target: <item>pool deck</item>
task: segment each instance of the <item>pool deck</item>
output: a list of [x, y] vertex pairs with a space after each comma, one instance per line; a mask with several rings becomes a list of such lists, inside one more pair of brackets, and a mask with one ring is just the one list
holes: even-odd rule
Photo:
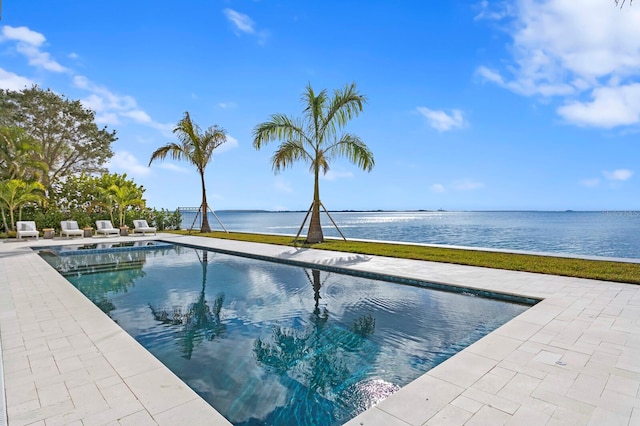
[[[396, 276], [542, 299], [540, 303], [433, 369], [382, 402], [350, 421], [348, 425], [524, 425], [633, 425], [640, 424], [640, 286], [590, 280], [421, 261], [408, 260], [197, 237], [160, 234], [156, 237], [112, 237], [112, 241], [159, 239], [269, 257]], [[98, 242], [107, 238], [0, 242], [0, 342], [8, 421], [10, 425], [160, 425], [189, 424], [223, 425], [229, 423], [30, 249], [34, 246]], [[4, 421], [0, 402], [0, 426]]]

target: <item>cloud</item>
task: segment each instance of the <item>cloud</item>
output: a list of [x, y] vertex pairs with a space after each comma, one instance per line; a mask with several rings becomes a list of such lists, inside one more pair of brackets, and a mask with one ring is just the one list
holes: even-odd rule
[[603, 175], [609, 180], [616, 181], [625, 181], [631, 178], [634, 173], [633, 171], [626, 169], [618, 169], [610, 172], [608, 171], [603, 171]]
[[160, 123], [155, 121], [144, 111], [139, 108], [136, 101], [132, 96], [115, 94], [105, 87], [91, 82], [86, 76], [76, 75], [73, 78], [73, 82], [76, 87], [90, 92], [88, 96], [81, 100], [82, 104], [86, 107], [96, 112], [96, 122], [102, 124], [109, 124], [113, 125], [122, 123], [120, 118], [128, 118], [135, 122], [158, 130], [166, 137], [171, 137], [174, 125], [170, 123]]
[[444, 185], [440, 184], [441, 183], [437, 183], [432, 185], [431, 186], [431, 191], [437, 193], [442, 193], [446, 192]]
[[430, 126], [440, 132], [448, 131], [457, 128], [461, 128], [466, 124], [463, 115], [462, 111], [455, 109], [449, 114], [442, 110], [434, 110], [424, 107], [417, 107], [418, 112], [424, 116], [429, 122]]
[[266, 31], [257, 31], [254, 22], [248, 15], [241, 13], [229, 8], [227, 8], [222, 11], [228, 21], [232, 23], [236, 35], [247, 34], [257, 37], [259, 44], [264, 44], [270, 34]]
[[16, 42], [16, 51], [28, 59], [29, 65], [44, 69], [49, 71], [61, 73], [69, 70], [53, 59], [49, 53], [41, 50], [41, 47], [46, 43], [46, 38], [40, 33], [31, 30], [27, 27], [19, 27], [3, 26], [0, 33], [0, 41], [12, 41]]
[[[635, 81], [640, 74], [640, 8], [628, 8], [622, 12], [610, 2], [598, 0], [522, 0], [514, 3], [512, 8], [503, 13], [492, 14], [491, 18], [500, 19], [511, 40], [509, 51], [512, 55], [501, 67], [482, 65], [475, 72], [483, 80], [525, 96], [535, 96], [544, 99], [558, 97], [564, 100], [564, 105], [556, 110], [568, 123], [608, 128], [640, 122], [640, 104]], [[480, 2], [481, 17], [489, 17], [489, 3]], [[616, 119], [615, 112], [607, 110], [613, 104], [621, 114]]]
[[247, 15], [241, 13], [229, 8], [225, 8], [223, 12], [225, 16], [235, 27], [238, 31], [250, 34], [255, 34], [254, 21]]
[[149, 175], [151, 169], [145, 165], [140, 164], [136, 157], [127, 151], [117, 151], [109, 161], [107, 166], [110, 171], [122, 171], [134, 177], [137, 177]]
[[513, 13], [512, 7], [508, 3], [504, 2], [491, 2], [484, 0], [476, 5], [476, 8], [480, 10], [478, 14], [474, 18], [474, 20], [489, 20], [498, 21], [512, 15]]
[[[172, 163], [160, 162], [157, 165], [158, 167], [169, 171], [181, 173], [189, 173], [190, 171], [189, 169], [182, 167], [176, 165]], [[153, 164], [156, 164], [155, 161]]]
[[586, 102], [574, 101], [570, 101], [563, 106], [559, 107], [557, 111], [559, 115], [569, 122], [583, 126], [590, 126], [606, 128], [611, 128], [623, 125], [629, 125], [640, 122], [640, 84], [635, 83], [620, 87], [605, 87], [594, 89], [591, 95], [591, 101]]
[[227, 141], [214, 150], [214, 155], [223, 153], [229, 151], [238, 147], [239, 143], [237, 139], [228, 134], [227, 135]]
[[15, 91], [19, 91], [32, 86], [36, 83], [35, 82], [26, 77], [23, 77], [11, 72], [5, 70], [0, 67], [0, 89], [10, 90]]

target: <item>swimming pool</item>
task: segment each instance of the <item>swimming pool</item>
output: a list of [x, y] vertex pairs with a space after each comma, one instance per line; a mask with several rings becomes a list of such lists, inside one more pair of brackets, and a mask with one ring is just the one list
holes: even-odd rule
[[40, 254], [114, 320], [234, 424], [340, 424], [353, 417], [523, 311], [528, 307], [465, 294], [439, 291], [315, 269], [270, 262], [176, 245], [163, 245], [155, 249], [99, 252], [59, 256], [50, 248]]

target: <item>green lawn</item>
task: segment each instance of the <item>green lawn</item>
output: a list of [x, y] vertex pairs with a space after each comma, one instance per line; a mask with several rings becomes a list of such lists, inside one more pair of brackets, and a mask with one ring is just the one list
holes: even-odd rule
[[[309, 248], [410, 259], [476, 266], [507, 270], [522, 271], [565, 276], [636, 284], [640, 284], [640, 264], [605, 261], [587, 260], [556, 257], [503, 253], [447, 248], [441, 248], [402, 244], [335, 240], [331, 239], [319, 244], [302, 244], [300, 240], [296, 246]], [[227, 233], [216, 231], [210, 233], [202, 234], [194, 231], [193, 235], [216, 238], [246, 241], [289, 246], [293, 246], [293, 238], [289, 236], [269, 235], [231, 232]], [[187, 234], [187, 231], [172, 231], [179, 234]]]

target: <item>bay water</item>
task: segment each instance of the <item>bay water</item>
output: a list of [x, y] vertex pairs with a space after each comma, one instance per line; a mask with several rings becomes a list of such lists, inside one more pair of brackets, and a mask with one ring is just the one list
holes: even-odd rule
[[[409, 211], [377, 211], [373, 212], [330, 212], [331, 217], [347, 239], [359, 239], [431, 244], [573, 255], [640, 259], [640, 211]], [[293, 235], [297, 234], [307, 212], [217, 211], [216, 215], [228, 231]], [[341, 237], [327, 215], [323, 211], [321, 218], [324, 235], [328, 237]], [[195, 212], [183, 212], [183, 229], [200, 228], [199, 220], [194, 222]], [[209, 219], [212, 229], [223, 230], [218, 220], [209, 212]], [[305, 235], [309, 221], [300, 234]]]

